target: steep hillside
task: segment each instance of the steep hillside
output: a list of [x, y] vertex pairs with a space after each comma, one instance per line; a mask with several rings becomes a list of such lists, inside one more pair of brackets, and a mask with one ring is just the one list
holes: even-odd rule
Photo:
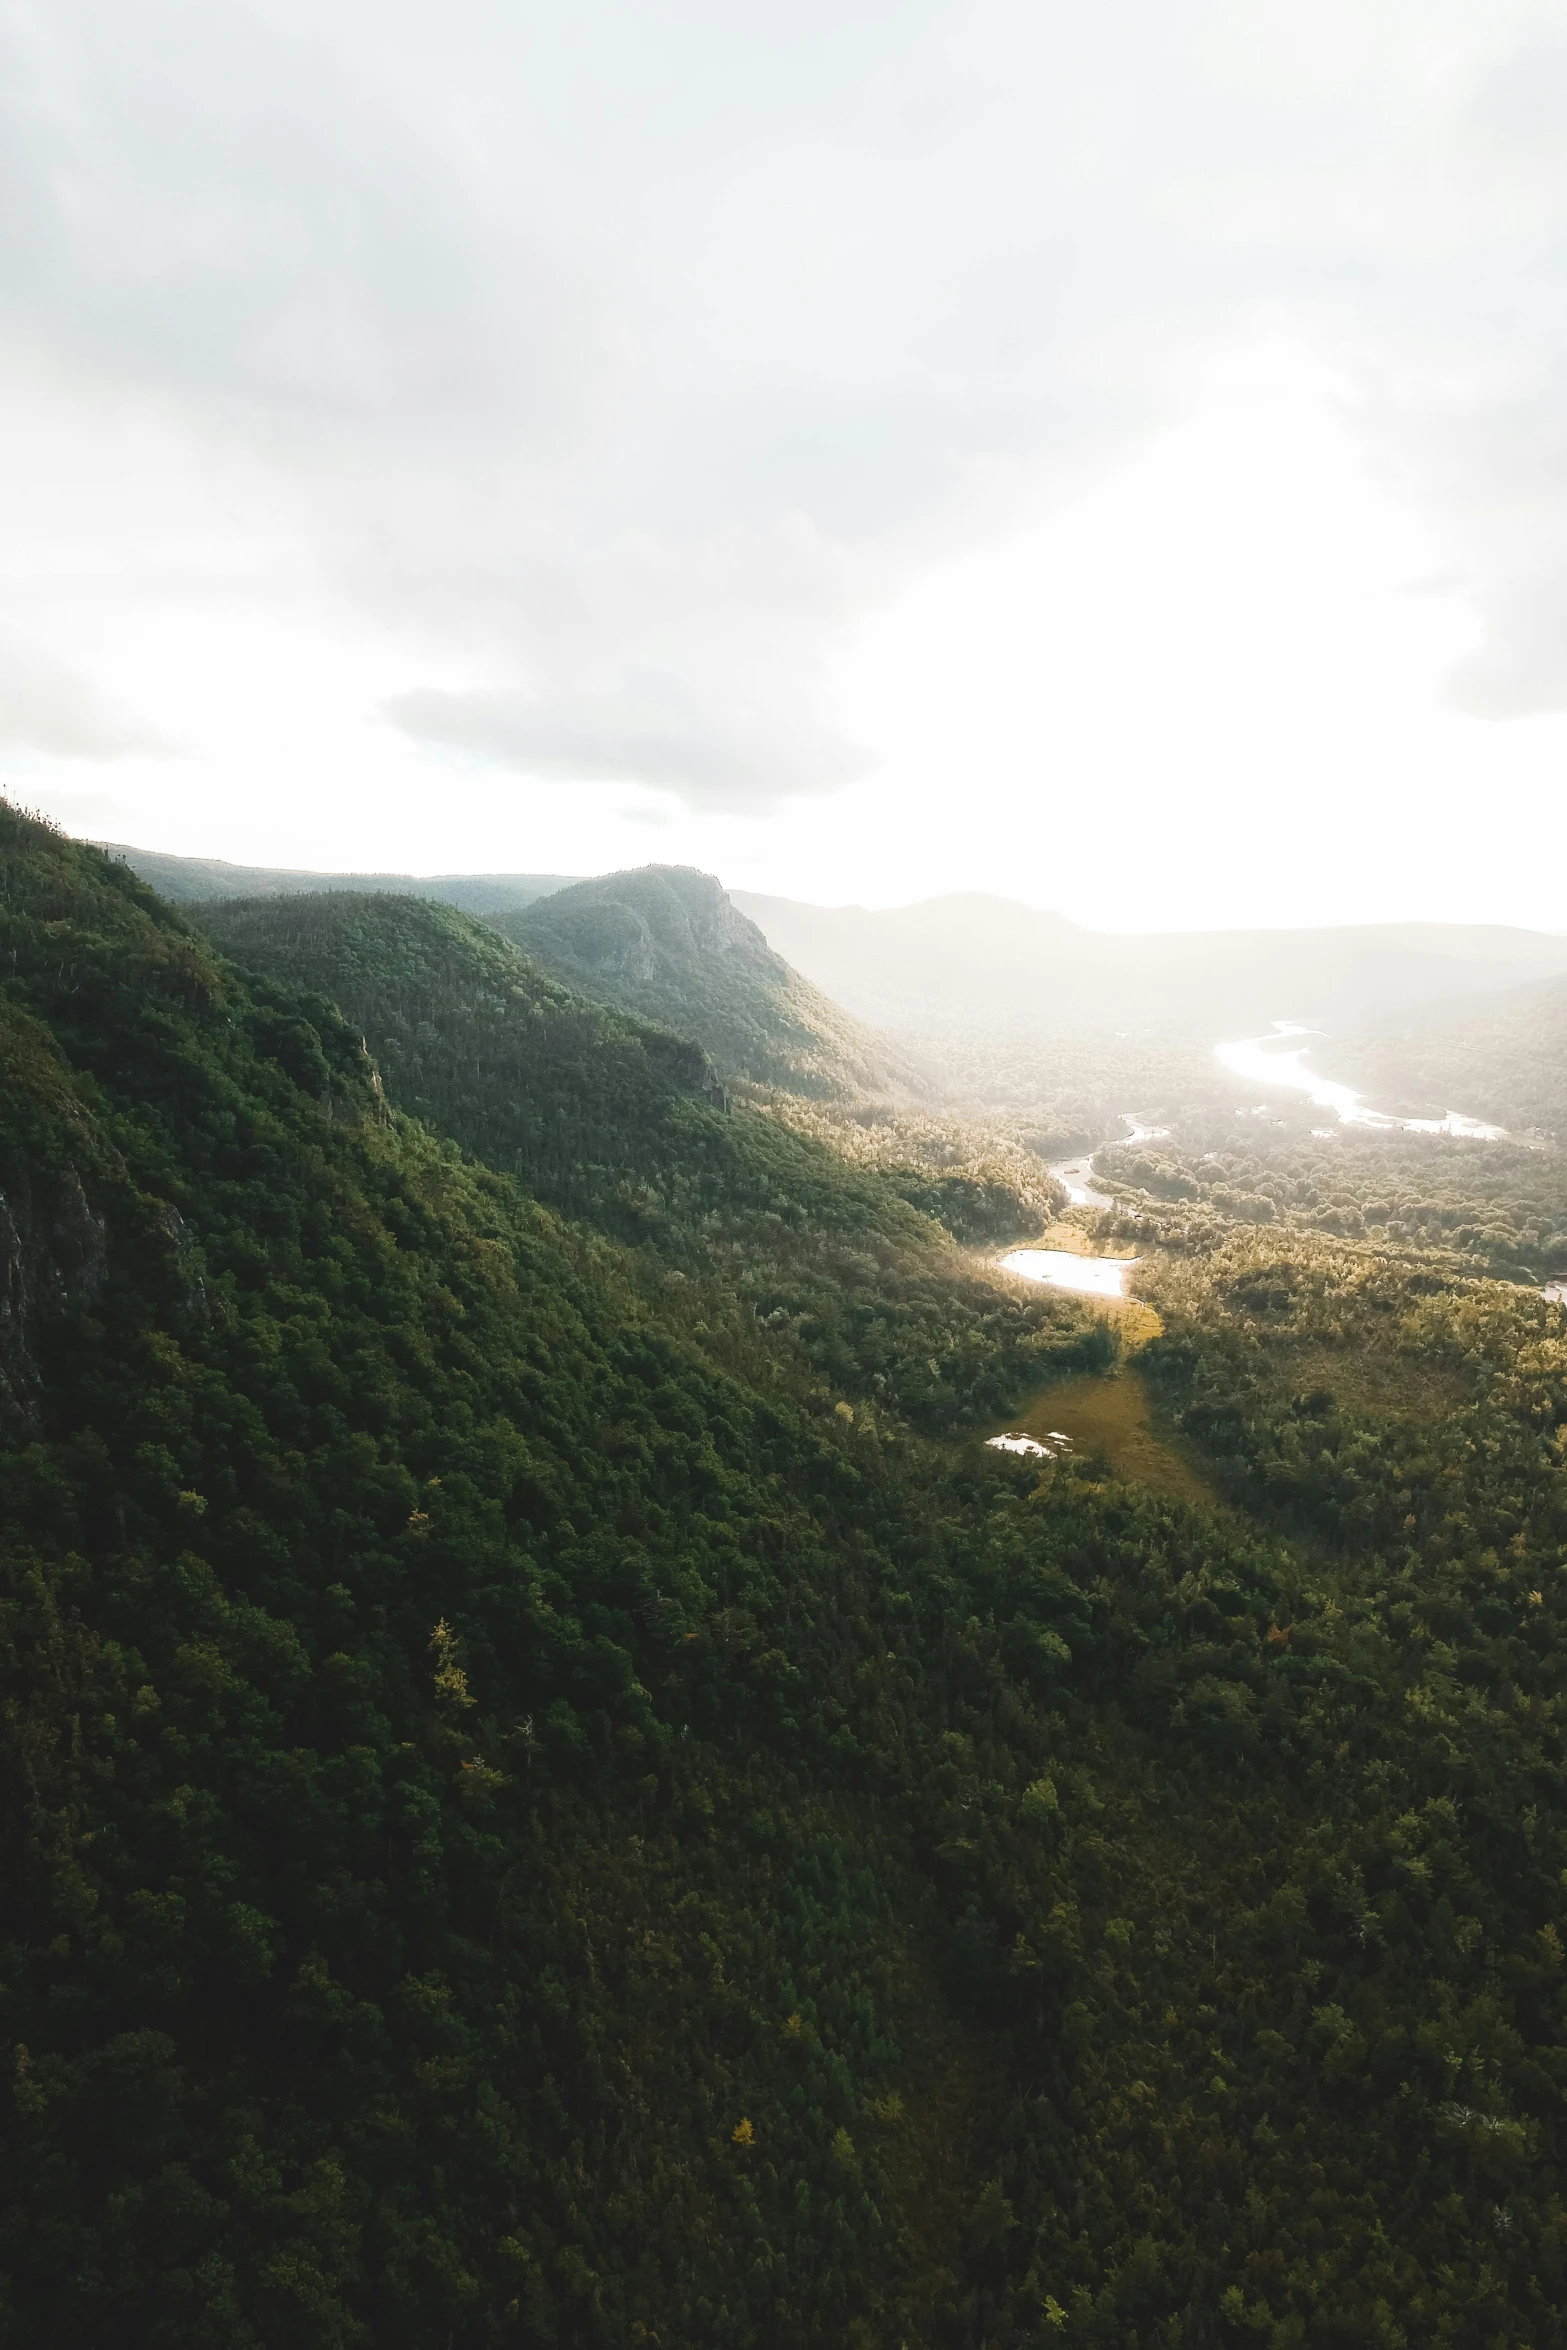
[[[1043, 1170], [1021, 1152], [979, 1172], [962, 1164], [850, 1164], [849, 1154], [745, 1104], [730, 1107], [700, 1048], [571, 991], [485, 922], [414, 898], [326, 896], [236, 901], [200, 909], [199, 922], [242, 966], [319, 991], [368, 1038], [393, 1102], [493, 1167], [517, 1175], [536, 1196], [619, 1237], [644, 1241], [693, 1279], [724, 1269], [723, 1294], [702, 1307], [714, 1326], [731, 1319], [735, 1292], [789, 1331], [842, 1396], [873, 1396], [879, 1407], [927, 1425], [958, 1404], [972, 1414], [1000, 1408], [1037, 1359], [1038, 1322], [952, 1250], [928, 1214], [960, 1240], [999, 1243], [1032, 1235], [1051, 1213]], [[857, 1319], [875, 1321], [875, 1357], [858, 1364], [847, 1336]]]
[[875, 1036], [772, 952], [757, 926], [738, 912], [716, 879], [690, 868], [652, 866], [576, 884], [515, 915], [496, 916], [498, 926], [577, 987], [699, 1040], [724, 1076], [820, 1099], [845, 1099], [919, 1093], [923, 1082], [888, 1042]]
[[706, 1205], [713, 1181], [736, 1180], [722, 1087], [699, 1047], [574, 994], [486, 923], [452, 908], [410, 897], [334, 895], [238, 899], [202, 906], [193, 918], [238, 964], [320, 991], [363, 1029], [398, 1106], [458, 1140], [477, 1157], [519, 1175], [537, 1197], [607, 1226], [635, 1224], [637, 1187], [678, 1170], [691, 1180]]
[[1567, 937], [1495, 926], [1387, 925], [1300, 931], [1248, 931], [1124, 936], [1093, 931], [1005, 899], [980, 895], [947, 897], [897, 909], [824, 908], [739, 893], [736, 902], [760, 927], [775, 951], [862, 1018], [893, 1030], [1038, 1034], [1083, 1028], [1134, 1029], [1213, 1038], [1250, 1033], [1283, 1018], [1342, 1028], [1567, 971]]
[[170, 901], [187, 904], [239, 897], [353, 892], [412, 894], [482, 915], [515, 910], [568, 885], [574, 876], [495, 874], [418, 876], [382, 873], [327, 873], [293, 869], [249, 867], [219, 860], [172, 855], [114, 843], [98, 843], [108, 854], [122, 861]]

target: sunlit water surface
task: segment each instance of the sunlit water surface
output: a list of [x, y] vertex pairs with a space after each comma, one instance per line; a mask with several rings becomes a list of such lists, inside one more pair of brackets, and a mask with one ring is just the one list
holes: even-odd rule
[[1135, 1258], [1101, 1258], [1055, 1249], [1021, 1248], [1008, 1253], [1000, 1261], [1003, 1269], [1022, 1278], [1080, 1294], [1113, 1297], [1125, 1297], [1125, 1276], [1139, 1260]]
[[[1092, 1179], [1092, 1152], [1049, 1164], [1048, 1172], [1064, 1185], [1069, 1205], [1106, 1208], [1116, 1205], [1111, 1195], [1094, 1186]], [[1132, 1144], [1162, 1139], [1169, 1129], [1145, 1124], [1135, 1113], [1122, 1113], [1122, 1121], [1128, 1128], [1127, 1141]]]
[[1386, 1130], [1455, 1135], [1477, 1140], [1505, 1140], [1505, 1130], [1449, 1110], [1442, 1120], [1404, 1119], [1369, 1108], [1356, 1090], [1321, 1075], [1307, 1066], [1306, 1047], [1285, 1045], [1283, 1039], [1321, 1034], [1294, 1023], [1275, 1022], [1269, 1035], [1219, 1043], [1215, 1048], [1216, 1058], [1233, 1073], [1270, 1089], [1301, 1093], [1315, 1105], [1333, 1111], [1341, 1124]]

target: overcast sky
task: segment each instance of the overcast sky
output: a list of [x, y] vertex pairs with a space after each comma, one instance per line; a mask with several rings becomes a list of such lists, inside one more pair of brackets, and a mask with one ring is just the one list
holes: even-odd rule
[[1567, 924], [1567, 8], [1462, 0], [440, 0], [0, 0], [0, 782], [76, 830], [182, 852], [324, 867], [593, 871], [652, 859], [700, 862], [735, 886], [871, 904], [984, 887], [1116, 928], [1414, 917]]

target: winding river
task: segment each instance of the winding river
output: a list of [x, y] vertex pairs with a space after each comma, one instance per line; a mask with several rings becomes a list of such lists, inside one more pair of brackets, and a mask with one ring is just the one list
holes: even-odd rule
[[1073, 1159], [1050, 1163], [1047, 1171], [1064, 1186], [1070, 1205], [1106, 1208], [1113, 1204], [1110, 1195], [1094, 1187], [1090, 1180], [1092, 1169], [1092, 1153], [1085, 1153]]
[[[1116, 1204], [1110, 1195], [1095, 1187], [1092, 1182], [1092, 1151], [1062, 1161], [1049, 1163], [1047, 1171], [1063, 1185], [1070, 1205], [1107, 1208]], [[1122, 1113], [1122, 1122], [1129, 1130], [1125, 1140], [1132, 1143], [1162, 1139], [1168, 1130], [1143, 1123], [1138, 1114]]]
[[[1315, 1105], [1333, 1112], [1339, 1126], [1451, 1136], [1488, 1141], [1506, 1139], [1505, 1130], [1451, 1110], [1441, 1119], [1403, 1118], [1370, 1108], [1357, 1091], [1308, 1067], [1306, 1044], [1290, 1041], [1324, 1034], [1294, 1022], [1276, 1021], [1266, 1035], [1217, 1043], [1213, 1050], [1220, 1063], [1234, 1074], [1274, 1092], [1281, 1090], [1303, 1095]], [[1015, 1249], [1000, 1259], [1002, 1269], [1030, 1281], [1087, 1296], [1125, 1298], [1125, 1278], [1139, 1260], [1133, 1257], [1096, 1256], [1069, 1250], [1034, 1247]], [[1062, 1184], [1071, 1206], [1106, 1210], [1117, 1203], [1093, 1182], [1092, 1151], [1050, 1163], [1049, 1172]], [[1166, 1130], [1145, 1124], [1137, 1114], [1122, 1113], [1129, 1143], [1158, 1140]]]
[[[1307, 1046], [1290, 1040], [1318, 1037], [1324, 1033], [1293, 1022], [1276, 1021], [1266, 1035], [1218, 1043], [1213, 1051], [1226, 1069], [1267, 1089], [1302, 1094], [1315, 1105], [1333, 1112], [1339, 1126], [1451, 1136], [1488, 1141], [1507, 1139], [1505, 1130], [1451, 1110], [1441, 1120], [1404, 1118], [1370, 1108], [1355, 1089], [1319, 1074], [1307, 1065]], [[1030, 1247], [1015, 1249], [1000, 1259], [1001, 1269], [1024, 1279], [1085, 1296], [1124, 1299], [1126, 1276], [1140, 1260], [1134, 1257], [1098, 1256], [1066, 1249]], [[1092, 1151], [1049, 1164], [1049, 1172], [1063, 1185], [1071, 1206], [1108, 1210], [1117, 1202], [1093, 1182]], [[1129, 1143], [1159, 1140], [1166, 1130], [1145, 1124], [1137, 1114], [1123, 1113]]]
[[1356, 1090], [1318, 1074], [1307, 1066], [1305, 1045], [1292, 1045], [1286, 1040], [1322, 1035], [1297, 1023], [1276, 1021], [1267, 1035], [1216, 1044], [1215, 1057], [1233, 1073], [1269, 1088], [1304, 1094], [1313, 1104], [1334, 1112], [1340, 1125], [1431, 1134], [1445, 1134], [1486, 1141], [1506, 1139], [1505, 1130], [1449, 1110], [1441, 1120], [1404, 1119], [1369, 1108]]

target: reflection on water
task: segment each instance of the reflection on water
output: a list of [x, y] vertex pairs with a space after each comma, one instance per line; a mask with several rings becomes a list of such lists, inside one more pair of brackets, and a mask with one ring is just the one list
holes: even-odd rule
[[1215, 1048], [1216, 1057], [1232, 1072], [1271, 1089], [1301, 1093], [1315, 1105], [1334, 1111], [1341, 1124], [1388, 1130], [1435, 1134], [1443, 1133], [1481, 1140], [1505, 1140], [1505, 1131], [1451, 1110], [1440, 1121], [1400, 1118], [1369, 1108], [1356, 1090], [1320, 1075], [1306, 1066], [1306, 1048], [1282, 1044], [1281, 1039], [1322, 1034], [1291, 1022], [1274, 1022], [1271, 1035], [1220, 1043]]
[[1108, 1297], [1125, 1297], [1124, 1276], [1139, 1260], [1135, 1258], [1100, 1258], [1063, 1250], [1022, 1248], [1012, 1251], [1001, 1259], [1001, 1268], [1022, 1278], [1078, 1293]]
[[1104, 1208], [1113, 1204], [1109, 1195], [1093, 1186], [1089, 1180], [1092, 1172], [1091, 1154], [1084, 1154], [1076, 1158], [1049, 1164], [1048, 1172], [1063, 1184], [1071, 1205]]
[[[1092, 1184], [1092, 1153], [1084, 1153], [1073, 1158], [1049, 1164], [1048, 1171], [1065, 1187], [1070, 1205], [1107, 1208], [1116, 1204], [1110, 1195]], [[1136, 1113], [1121, 1113], [1122, 1121], [1128, 1128], [1127, 1143], [1134, 1144], [1162, 1139], [1169, 1133], [1167, 1128], [1144, 1123]]]

